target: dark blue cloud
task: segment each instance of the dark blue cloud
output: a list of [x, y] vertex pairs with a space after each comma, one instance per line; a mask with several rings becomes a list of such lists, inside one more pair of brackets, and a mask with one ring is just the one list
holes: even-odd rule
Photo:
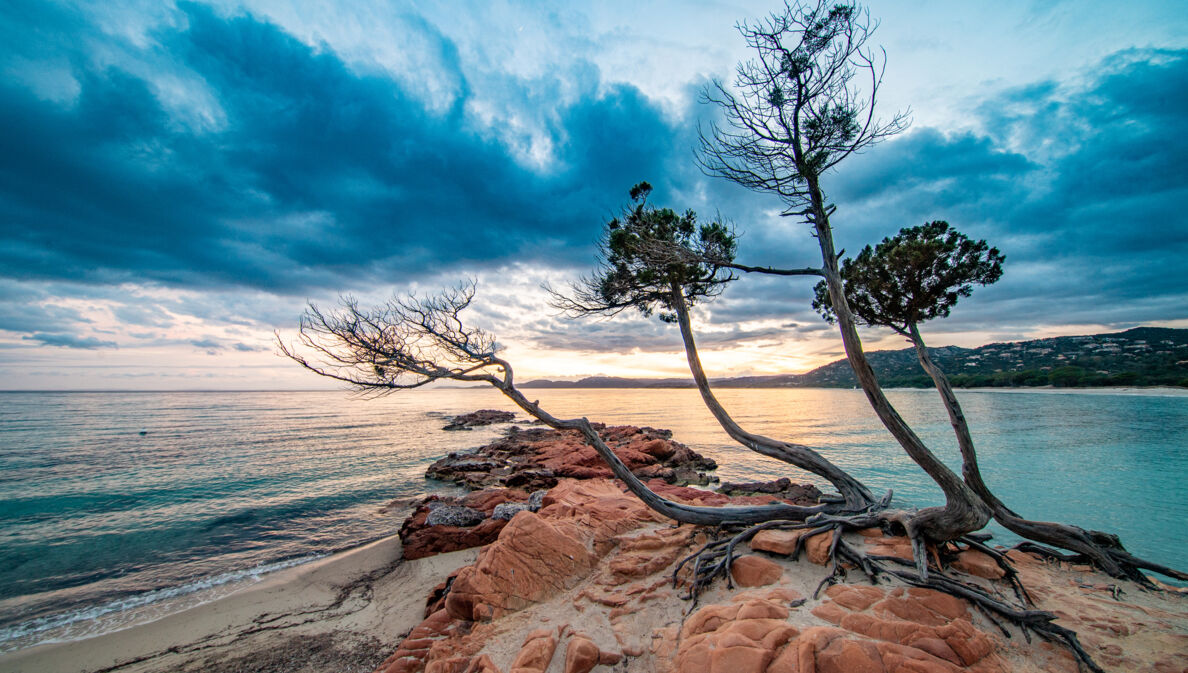
[[[184, 28], [165, 27], [154, 35], [165, 55], [213, 91], [222, 125], [214, 130], [185, 125], [165, 108], [149, 83], [113, 64], [99, 69], [80, 54], [73, 61], [80, 92], [71, 106], [45, 100], [11, 82], [0, 88], [0, 123], [8, 130], [0, 141], [0, 263], [13, 278], [70, 279], [99, 283], [131, 280], [190, 285], [244, 285], [286, 293], [380, 276], [391, 282], [450, 266], [485, 267], [529, 256], [547, 257], [556, 265], [586, 260], [602, 218], [632, 183], [645, 177], [663, 185], [676, 155], [684, 159], [689, 146], [674, 147], [675, 133], [642, 93], [628, 86], [592, 87], [574, 103], [551, 102], [554, 161], [541, 170], [523, 164], [503, 141], [465, 115], [468, 92], [462, 72], [445, 73], [462, 83], [452, 108], [434, 113], [388, 78], [355, 73], [332, 53], [316, 50], [249, 16], [223, 18], [202, 7], [187, 6]], [[439, 38], [442, 64], [458, 64], [451, 43]], [[77, 29], [77, 17], [59, 16], [62, 28]]]
[[[0, 279], [30, 282], [60, 281], [76, 297], [126, 281], [223, 290], [112, 309], [127, 325], [169, 326], [168, 312], [237, 324], [288, 324], [290, 310], [260, 296], [305, 294], [494, 268], [516, 261], [553, 267], [590, 268], [601, 223], [616, 212], [631, 184], [645, 178], [656, 185], [655, 202], [729, 217], [744, 235], [740, 254], [747, 263], [802, 267], [820, 259], [807, 227], [772, 215], [777, 201], [698, 174], [692, 159], [694, 124], [667, 119], [638, 89], [603, 83], [593, 65], [530, 81], [500, 74], [483, 83], [483, 92], [503, 91], [499, 104], [521, 109], [551, 146], [543, 166], [524, 161], [525, 131], [484, 126], [471, 109], [476, 100], [454, 44], [426, 22], [415, 22], [452, 99], [437, 108], [386, 76], [352, 69], [329, 50], [311, 47], [250, 15], [225, 17], [200, 6], [184, 5], [185, 18], [157, 29], [135, 58], [92, 58], [103, 32], [69, 8], [29, 4], [0, 15], [0, 38], [9, 54], [68, 69], [75, 83], [52, 96], [18, 77], [0, 81]], [[1149, 321], [1188, 317], [1188, 279], [1179, 262], [1188, 254], [1188, 227], [1180, 210], [1188, 198], [1188, 51], [1135, 50], [1112, 55], [1075, 83], [1043, 82], [992, 96], [970, 115], [970, 132], [919, 128], [853, 158], [823, 181], [829, 198], [839, 206], [834, 222], [838, 244], [852, 252], [904, 227], [939, 218], [1000, 247], [1008, 258], [1005, 280], [965, 301], [946, 325], [976, 329], [988, 324], [1028, 327], [1051, 322]], [[707, 309], [716, 323], [776, 317], [814, 326], [810, 281], [748, 278]], [[53, 338], [83, 327], [78, 311], [5, 295], [0, 286], [0, 329]], [[145, 73], [155, 67], [182, 74], [196, 89], [170, 99]], [[647, 337], [669, 345], [673, 338], [662, 326]], [[686, 119], [713, 117], [712, 108], [689, 109]], [[541, 338], [557, 345], [569, 339], [557, 331]], [[597, 331], [608, 345], [613, 325]]]

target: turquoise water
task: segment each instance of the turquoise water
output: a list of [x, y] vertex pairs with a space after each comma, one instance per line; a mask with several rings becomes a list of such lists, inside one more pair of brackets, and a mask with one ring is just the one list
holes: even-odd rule
[[[226, 393], [0, 393], [0, 652], [46, 641], [76, 639], [153, 618], [224, 594], [263, 574], [395, 532], [408, 508], [399, 506], [381, 510], [388, 502], [449, 488], [423, 478], [425, 466], [448, 451], [477, 446], [497, 436], [499, 429], [441, 433], [442, 416], [486, 407], [511, 408], [495, 391], [438, 389], [365, 400], [344, 392]], [[1139, 394], [961, 391], [988, 483], [1009, 505], [1028, 517], [1059, 520], [1121, 533], [1130, 550], [1169, 565], [1188, 566], [1188, 445], [1188, 395], [1152, 391]], [[857, 390], [722, 390], [723, 402], [748, 429], [817, 446], [876, 490], [894, 489], [899, 503], [920, 506], [937, 502], [941, 495], [884, 433]], [[677, 439], [718, 460], [723, 481], [785, 476], [811, 480], [784, 465], [739, 449], [722, 433], [692, 390], [533, 390], [532, 395], [554, 414], [671, 428]], [[958, 461], [945, 414], [932, 391], [893, 391], [890, 398], [930, 445], [955, 466]], [[1003, 531], [995, 531], [1000, 545], [1014, 541]]]

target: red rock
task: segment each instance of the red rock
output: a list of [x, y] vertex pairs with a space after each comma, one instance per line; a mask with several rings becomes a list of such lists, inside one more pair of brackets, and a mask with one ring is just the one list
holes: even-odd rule
[[759, 648], [746, 646], [735, 646], [733, 647], [719, 647], [712, 650], [709, 657], [709, 671], [713, 673], [763, 673], [772, 658], [772, 653]]
[[686, 548], [690, 538], [688, 530], [677, 528], [667, 528], [632, 537], [616, 537], [620, 551], [610, 562], [609, 567], [612, 577], [612, 584], [622, 584], [636, 578], [646, 577], [668, 567], [687, 552]]
[[571, 638], [566, 650], [564, 673], [587, 673], [600, 663], [601, 657], [601, 650], [593, 641], [586, 637], [578, 635]]
[[738, 603], [735, 619], [741, 620], [774, 619], [781, 620], [786, 618], [789, 613], [788, 609], [771, 601], [763, 599], [751, 599]]
[[[865, 529], [862, 533], [865, 538], [866, 544], [872, 547], [866, 551], [871, 555], [892, 556], [907, 560], [913, 560], [913, 550], [910, 540], [905, 536], [884, 536], [879, 529]], [[878, 536], [872, 536], [866, 531], [879, 532]]]
[[816, 653], [816, 673], [884, 673], [885, 669], [877, 646], [873, 642], [839, 638], [829, 643], [825, 648]]
[[769, 585], [777, 582], [783, 575], [783, 568], [774, 562], [757, 556], [748, 555], [735, 558], [731, 566], [731, 575], [735, 583], [742, 587], [753, 587]]
[[801, 604], [805, 601], [805, 597], [798, 591], [789, 587], [778, 587], [767, 590], [744, 592], [737, 594], [731, 598], [732, 602], [740, 602], [756, 598], [760, 598], [769, 602], [780, 604], [797, 606]]
[[709, 506], [718, 506], [733, 502], [730, 497], [716, 492], [688, 487], [669, 484], [661, 480], [652, 480], [647, 482], [647, 486], [661, 496], [686, 504], [695, 504]]
[[811, 614], [825, 621], [835, 624], [841, 624], [842, 620], [849, 614], [836, 603], [831, 601], [827, 601], [822, 603], [811, 610]]
[[488, 544], [497, 538], [507, 521], [488, 518], [474, 527], [428, 526], [426, 522], [432, 503], [443, 503], [447, 505], [460, 505], [481, 511], [489, 517], [497, 505], [506, 502], [524, 502], [530, 496], [522, 490], [496, 488], [473, 492], [461, 498], [431, 496], [422, 500], [411, 516], [404, 521], [399, 532], [404, 558], [411, 560]]
[[993, 644], [986, 634], [974, 628], [970, 622], [964, 619], [956, 619], [937, 629], [937, 633], [944, 641], [960, 658], [965, 665], [970, 666], [988, 656], [994, 649]]
[[453, 658], [439, 659], [430, 662], [425, 666], [424, 673], [464, 673], [470, 663], [469, 657], [451, 657]]
[[[518, 486], [530, 491], [554, 486], [560, 478], [607, 478], [612, 476], [608, 466], [578, 431], [536, 428], [512, 433], [473, 452], [452, 454], [432, 464], [426, 472], [429, 477], [458, 483], [474, 488], [493, 486]], [[608, 427], [594, 423], [603, 440], [632, 471], [643, 479], [658, 477], [668, 481], [709, 483], [702, 471], [716, 467], [714, 462], [671, 440], [671, 432], [631, 426]]]
[[913, 588], [905, 595], [902, 590], [897, 590], [874, 606], [873, 610], [876, 615], [886, 618], [895, 618], [928, 625], [939, 626], [957, 617], [966, 615], [968, 610], [964, 602], [950, 595], [930, 590]]
[[864, 610], [885, 597], [886, 593], [880, 588], [872, 586], [862, 586], [842, 584], [837, 584], [826, 589], [825, 594], [839, 605], [853, 611], [860, 611]]
[[913, 647], [938, 658], [943, 659], [957, 665], [963, 665], [964, 661], [961, 658], [945, 641], [939, 638], [925, 636], [913, 639], [910, 644]]
[[489, 656], [484, 654], [472, 660], [465, 673], [502, 673], [494, 663]]
[[952, 568], [970, 575], [988, 579], [999, 579], [1005, 576], [1005, 572], [992, 557], [980, 551], [974, 550], [965, 550], [958, 554], [956, 560], [950, 564]]
[[623, 659], [623, 654], [609, 651], [601, 651], [599, 658], [599, 664], [602, 665], [612, 666], [619, 663]]
[[[754, 550], [759, 550], [779, 554], [787, 555], [793, 552], [799, 539], [809, 531], [805, 530], [794, 530], [790, 531], [776, 530], [764, 530], [756, 534], [750, 542], [750, 547]], [[832, 543], [832, 533], [826, 532], [812, 536], [805, 541], [803, 548], [810, 562], [820, 565], [826, 565], [829, 561], [829, 550]]]
[[572, 581], [592, 568], [596, 559], [587, 549], [583, 540], [587, 537], [577, 524], [568, 520], [550, 521], [532, 512], [520, 511], [509, 521], [497, 541], [483, 549], [474, 565], [463, 568], [458, 574], [444, 606], [456, 618], [471, 620], [491, 619], [509, 611], [520, 609], [570, 587]]
[[819, 565], [827, 565], [830, 560], [830, 549], [833, 539], [833, 533], [827, 532], [813, 536], [807, 539], [805, 545], [808, 560], [813, 563]]
[[803, 533], [803, 530], [774, 530], [770, 529], [757, 532], [749, 544], [752, 550], [763, 551], [784, 555], [790, 555], [794, 550], [797, 542]]
[[705, 606], [689, 617], [680, 631], [679, 647], [672, 659], [676, 671], [706, 671], [726, 673], [762, 673], [778, 651], [799, 632], [785, 621], [790, 611], [779, 603], [754, 596], [755, 592], [750, 592], [745, 600], [730, 604]]
[[1016, 567], [1023, 567], [1027, 566], [1034, 567], [1042, 567], [1045, 561], [1037, 555], [1013, 549], [1006, 552], [1007, 559]]
[[717, 630], [720, 626], [736, 617], [739, 609], [739, 605], [710, 605], [702, 608], [686, 619], [680, 633], [681, 639], [687, 639], [692, 636]]
[[508, 673], [542, 673], [547, 669], [555, 651], [557, 642], [552, 629], [540, 629], [528, 634]]

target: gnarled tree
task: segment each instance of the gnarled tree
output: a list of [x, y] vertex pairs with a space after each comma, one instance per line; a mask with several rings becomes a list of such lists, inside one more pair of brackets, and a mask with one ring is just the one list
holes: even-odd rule
[[823, 175], [848, 157], [906, 128], [906, 118], [900, 114], [883, 123], [876, 119], [874, 110], [885, 61], [866, 45], [876, 25], [856, 5], [821, 2], [790, 5], [761, 22], [740, 24], [740, 31], [756, 57], [739, 65], [732, 87], [718, 82], [705, 93], [705, 100], [720, 107], [726, 122], [702, 130], [699, 159], [704, 170], [752, 189], [776, 195], [784, 203], [784, 216], [798, 217], [810, 227], [821, 253], [820, 273], [829, 292], [847, 357], [867, 398], [882, 423], [914, 461], [938, 484], [947, 499], [943, 507], [930, 507], [900, 519], [915, 545], [921, 574], [926, 574], [923, 540], [944, 542], [982, 528], [990, 518], [989, 509], [958, 476], [938, 459], [900, 415], [883, 392], [864, 353], [855, 318], [846, 300], [830, 218], [837, 208], [828, 202], [822, 183]]
[[[699, 223], [693, 210], [679, 215], [669, 208], [656, 208], [647, 201], [652, 187], [644, 181], [631, 189], [633, 205], [607, 224], [601, 247], [602, 264], [596, 273], [573, 285], [569, 294], [552, 292], [553, 305], [572, 316], [613, 315], [631, 307], [648, 316], [658, 310], [661, 320], [678, 322], [689, 366], [704, 403], [727, 434], [741, 445], [763, 455], [791, 464], [828, 480], [840, 493], [842, 507], [825, 507], [821, 510], [860, 512], [876, 504], [869, 490], [859, 481], [805, 444], [779, 440], [747, 431], [736, 422], [714, 394], [700, 360], [688, 310], [694, 302], [713, 297], [734, 277], [729, 270], [741, 266], [734, 263], [736, 240], [734, 233], [720, 222]], [[791, 270], [786, 274], [811, 273], [805, 270]]]
[[[832, 534], [833, 569], [820, 586], [834, 582], [845, 576], [847, 564], [857, 567], [873, 581], [886, 574], [909, 584], [936, 589], [967, 599], [984, 612], [1004, 618], [1043, 637], [1066, 644], [1089, 669], [1100, 671], [1079, 643], [1075, 633], [1054, 623], [1055, 614], [1010, 604], [984, 588], [937, 573], [930, 576], [898, 558], [872, 556], [843, 540], [842, 531], [883, 525], [885, 511], [831, 514], [819, 508], [780, 504], [757, 506], [709, 507], [687, 505], [663, 498], [636, 477], [605, 443], [587, 418], [563, 419], [554, 416], [516, 389], [512, 365], [500, 356], [494, 336], [466, 325], [462, 313], [474, 298], [474, 285], [464, 285], [454, 290], [426, 298], [398, 297], [375, 309], [364, 309], [348, 298], [338, 310], [324, 311], [311, 305], [300, 322], [299, 347], [277, 340], [282, 353], [314, 373], [351, 384], [366, 393], [381, 394], [421, 387], [442, 380], [489, 383], [523, 410], [552, 428], [577, 430], [637, 497], [654, 510], [678, 522], [712, 526], [732, 532], [725, 538], [714, 540], [678, 566], [678, 571], [692, 560], [691, 596], [716, 577], [728, 576], [735, 546], [763, 529], [775, 527], [808, 531], [800, 540], [816, 534]], [[686, 298], [674, 301], [673, 308], [680, 310]], [[980, 544], [968, 537], [961, 539], [968, 544]]]
[[611, 468], [613, 474], [650, 508], [678, 522], [705, 525], [753, 524], [776, 519], [802, 520], [820, 510], [787, 504], [729, 507], [691, 506], [665, 499], [648, 488], [611, 450], [586, 418], [560, 419], [548, 413], [535, 401], [531, 401], [515, 387], [513, 367], [499, 355], [494, 335], [466, 325], [462, 314], [474, 298], [474, 284], [467, 284], [441, 294], [420, 298], [414, 296], [398, 297], [375, 309], [365, 309], [349, 298], [335, 311], [325, 311], [311, 305], [301, 319], [298, 338], [300, 347], [277, 340], [282, 353], [314, 373], [350, 384], [367, 393], [378, 394], [417, 388], [441, 380], [490, 383], [523, 410], [552, 428], [578, 430]]
[[[1188, 580], [1188, 574], [1130, 555], [1115, 535], [1061, 523], [1027, 520], [1008, 507], [987, 486], [981, 474], [973, 438], [959, 402], [943, 370], [931, 358], [918, 326], [921, 322], [948, 316], [960, 297], [970, 297], [974, 285], [989, 285], [1001, 278], [1003, 256], [984, 241], [974, 241], [940, 221], [901, 230], [872, 248], [869, 244], [852, 259], [844, 260], [841, 269], [849, 305], [860, 321], [868, 325], [886, 327], [907, 338], [913, 344], [921, 366], [932, 380], [948, 413], [962, 459], [962, 471], [965, 482], [989, 506], [994, 520], [1020, 537], [1074, 552], [1111, 576], [1130, 579], [1148, 587], [1152, 585], [1142, 568], [1179, 579]], [[818, 283], [814, 305], [828, 321], [836, 317], [827, 286]], [[1050, 556], [1061, 557], [1059, 553], [1032, 545], [1028, 547]]]

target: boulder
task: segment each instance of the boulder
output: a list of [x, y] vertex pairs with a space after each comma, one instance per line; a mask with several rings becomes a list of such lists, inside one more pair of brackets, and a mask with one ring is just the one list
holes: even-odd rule
[[508, 673], [543, 673], [548, 667], [556, 650], [557, 641], [552, 629], [539, 629], [528, 634]]
[[448, 431], [467, 430], [473, 427], [512, 422], [515, 417], [515, 413], [501, 410], [484, 409], [456, 416], [451, 419], [450, 423], [441, 429]]
[[751, 555], [746, 555], [734, 559], [731, 568], [731, 575], [734, 582], [741, 587], [754, 587], [774, 584], [782, 577], [783, 571], [781, 566], [767, 559]]
[[455, 618], [474, 621], [493, 619], [507, 612], [520, 609], [569, 588], [574, 580], [591, 569], [596, 559], [588, 550], [585, 542], [586, 534], [578, 525], [568, 520], [550, 521], [533, 512], [523, 511], [516, 514], [506, 525], [496, 541], [482, 550], [475, 564], [462, 569], [457, 576], [446, 599], [445, 608]]
[[797, 629], [786, 622], [789, 610], [774, 602], [755, 598], [728, 605], [711, 605], [702, 608], [689, 617], [680, 631], [681, 642], [673, 659], [673, 671], [703, 671], [717, 673], [763, 673], [781, 648], [798, 634]]
[[[489, 517], [500, 504], [524, 502], [530, 498], [525, 492], [514, 489], [488, 489], [471, 493], [459, 498], [432, 496], [422, 499], [410, 517], [404, 521], [399, 534], [402, 542], [404, 558], [411, 560], [488, 544], [495, 540], [508, 520]], [[475, 519], [479, 520], [478, 524], [456, 525], [441, 522], [443, 517], [449, 517], [459, 524], [467, 524]], [[462, 511], [469, 513], [454, 520], [454, 513]]]
[[600, 663], [602, 654], [600, 648], [588, 637], [577, 635], [571, 639], [566, 649], [564, 673], [587, 673]]
[[797, 542], [805, 531], [801, 530], [778, 530], [768, 529], [756, 533], [748, 544], [752, 550], [768, 552], [781, 555], [789, 555], [795, 550]]
[[521, 511], [531, 511], [530, 504], [523, 502], [506, 502], [500, 504], [495, 507], [492, 513], [491, 518], [499, 520], [509, 520], [517, 513]]
[[425, 520], [425, 526], [441, 526], [468, 527], [475, 526], [483, 521], [488, 517], [481, 511], [463, 506], [444, 505], [432, 508]]

